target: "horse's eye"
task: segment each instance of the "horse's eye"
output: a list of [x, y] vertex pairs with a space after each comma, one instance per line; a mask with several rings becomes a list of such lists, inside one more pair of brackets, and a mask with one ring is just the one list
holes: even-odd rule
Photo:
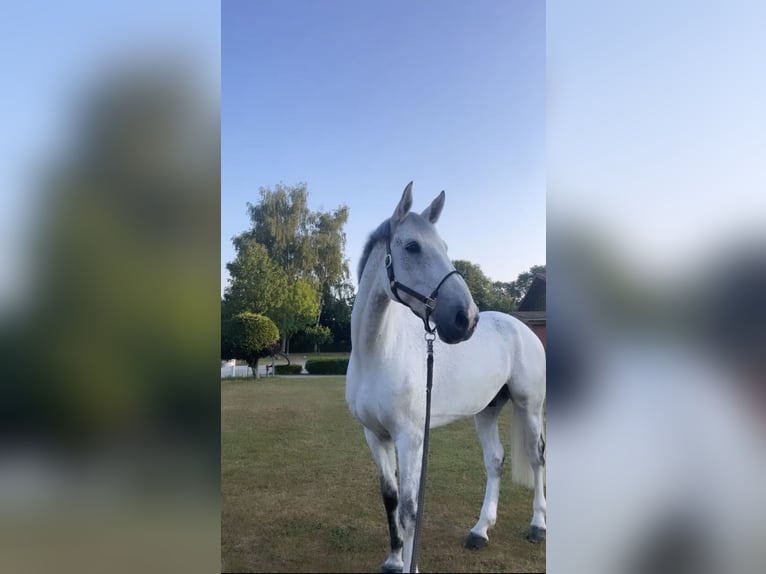
[[415, 254], [420, 253], [421, 249], [419, 243], [415, 242], [417, 241], [413, 241], [406, 244], [405, 249], [408, 253]]

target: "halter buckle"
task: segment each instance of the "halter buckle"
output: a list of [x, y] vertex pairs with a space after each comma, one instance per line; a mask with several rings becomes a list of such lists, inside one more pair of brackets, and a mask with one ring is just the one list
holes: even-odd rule
[[384, 262], [384, 264], [386, 268], [390, 268], [392, 264], [392, 257], [390, 253], [387, 253]]

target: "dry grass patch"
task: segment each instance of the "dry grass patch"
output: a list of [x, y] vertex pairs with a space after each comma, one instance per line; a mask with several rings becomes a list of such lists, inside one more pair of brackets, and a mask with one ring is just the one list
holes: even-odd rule
[[[222, 569], [228, 572], [378, 572], [388, 552], [388, 531], [375, 469], [359, 424], [351, 417], [344, 399], [344, 377], [293, 379], [276, 377], [265, 380], [222, 382]], [[478, 517], [484, 493], [485, 479], [480, 445], [471, 418], [435, 431], [432, 436], [422, 548], [419, 562], [422, 572], [539, 572], [545, 570], [545, 545], [531, 545], [524, 538], [532, 510], [532, 491], [512, 484], [508, 471], [501, 489], [498, 523], [490, 533], [490, 545], [477, 553], [462, 548], [463, 539]], [[501, 416], [501, 434], [508, 449], [511, 408]]]

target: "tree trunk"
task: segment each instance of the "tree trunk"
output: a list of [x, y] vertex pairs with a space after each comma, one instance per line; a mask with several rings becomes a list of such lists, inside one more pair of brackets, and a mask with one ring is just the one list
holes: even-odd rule
[[248, 366], [252, 369], [254, 376], [256, 379], [260, 379], [260, 376], [258, 370], [258, 358], [257, 358], [252, 362], [248, 362]]
[[319, 326], [322, 312], [324, 304], [324, 297], [323, 295], [320, 299], [319, 313], [318, 311], [316, 322], [316, 326]]

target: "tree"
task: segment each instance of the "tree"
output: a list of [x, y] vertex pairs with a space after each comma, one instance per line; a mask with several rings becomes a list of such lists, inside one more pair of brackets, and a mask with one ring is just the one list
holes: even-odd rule
[[339, 289], [348, 282], [349, 273], [347, 261], [344, 256], [345, 252], [346, 238], [343, 228], [348, 218], [348, 209], [345, 205], [330, 213], [316, 212], [316, 232], [312, 238], [312, 244], [317, 256], [314, 273], [321, 294], [319, 311], [317, 317], [317, 326], [321, 318], [322, 311], [325, 306]]
[[328, 343], [332, 342], [333, 338], [329, 328], [323, 325], [313, 325], [308, 327], [304, 331], [306, 340], [314, 346], [314, 351], [315, 353], [319, 352], [319, 346]]
[[319, 309], [319, 295], [307, 279], [298, 279], [286, 289], [282, 303], [271, 311], [270, 315], [278, 327], [281, 334], [282, 351], [289, 354], [289, 341], [291, 336], [314, 323]]
[[269, 315], [275, 309], [283, 305], [287, 297], [288, 285], [287, 275], [270, 257], [265, 247], [247, 236], [238, 241], [237, 257], [226, 265], [231, 279], [225, 291], [225, 304], [229, 317], [244, 311]]
[[519, 301], [515, 296], [514, 284], [505, 282], [493, 281], [484, 274], [479, 265], [463, 260], [457, 260], [452, 262], [458, 271], [462, 274], [466, 281], [476, 304], [480, 311], [493, 310], [509, 313], [516, 310]]
[[[310, 324], [319, 325], [322, 311], [336, 288], [348, 280], [348, 265], [344, 255], [346, 238], [343, 229], [348, 217], [348, 208], [344, 205], [331, 212], [311, 211], [308, 207], [308, 192], [304, 183], [289, 187], [281, 183], [271, 188], [260, 188], [260, 203], [247, 205], [251, 228], [232, 239], [239, 259], [248, 260], [247, 252], [255, 245], [261, 245], [273, 266], [263, 264], [264, 254], [259, 254], [260, 267], [254, 263], [249, 265], [239, 264], [231, 268], [232, 283], [229, 289], [230, 298], [241, 303], [231, 305], [237, 311], [245, 309], [250, 301], [258, 301], [262, 306], [251, 309], [269, 315], [276, 323], [282, 336], [283, 351], [288, 351], [291, 336]], [[276, 268], [284, 275], [284, 282], [279, 277]], [[313, 298], [308, 292], [313, 289]]]
[[272, 260], [291, 278], [308, 277], [316, 262], [316, 254], [311, 245], [311, 233], [314, 226], [312, 213], [308, 207], [308, 194], [305, 183], [290, 187], [279, 182], [273, 189], [259, 188], [260, 200], [257, 204], [247, 204], [248, 212], [251, 222], [251, 228], [233, 239], [235, 246], [239, 251], [239, 242], [250, 239], [264, 246]]
[[222, 321], [221, 331], [222, 335], [221, 344], [221, 351], [222, 359], [231, 359], [240, 358], [246, 361], [258, 379], [258, 362], [259, 358], [272, 355], [274, 351], [274, 345], [279, 341], [279, 331], [274, 322], [266, 316], [246, 311], [232, 316]]
[[479, 265], [463, 260], [455, 260], [453, 263], [455, 267], [461, 274], [465, 280], [471, 292], [473, 299], [480, 311], [489, 310], [492, 305], [493, 286], [491, 280], [484, 274]]
[[322, 313], [320, 324], [326, 326], [330, 331], [334, 345], [334, 349], [338, 351], [350, 351], [351, 347], [351, 315], [355, 296], [353, 288], [350, 283], [345, 283], [325, 294], [325, 306]]
[[546, 265], [533, 265], [529, 270], [519, 274], [516, 280], [510, 284], [508, 289], [510, 293], [518, 303], [523, 299], [532, 283], [534, 279], [535, 274], [540, 273], [546, 273]]
[[511, 313], [517, 309], [519, 301], [517, 301], [511, 292], [511, 283], [498, 281], [492, 282], [492, 288], [491, 305], [493, 310], [495, 310], [506, 313]]

